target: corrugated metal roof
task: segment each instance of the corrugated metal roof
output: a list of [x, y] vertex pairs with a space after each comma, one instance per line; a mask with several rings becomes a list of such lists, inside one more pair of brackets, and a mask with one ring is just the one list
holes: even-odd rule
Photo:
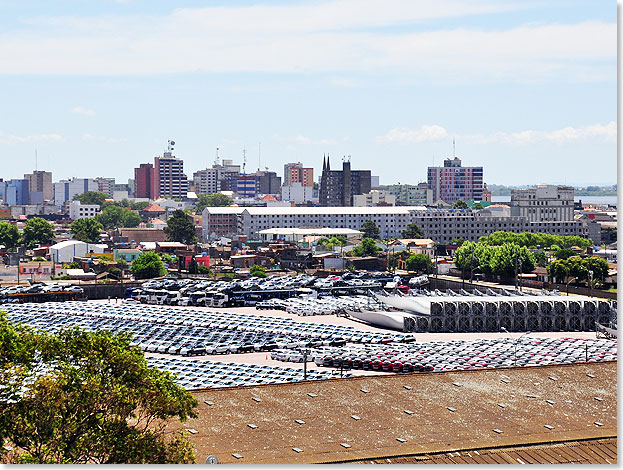
[[[355, 378], [195, 391], [199, 403], [198, 418], [189, 420], [183, 427], [200, 431], [188, 437], [197, 447], [198, 462], [203, 463], [208, 455], [214, 455], [223, 463], [236, 462], [233, 453], [242, 454], [244, 463], [310, 463], [381, 459], [399, 456], [429, 455], [475, 449], [505, 448], [546, 443], [617, 437], [616, 361], [586, 364], [375, 376], [360, 376]], [[486, 454], [496, 462], [504, 456]], [[248, 427], [249, 422], [258, 426], [254, 430]], [[260, 397], [262, 402], [254, 402], [253, 397]], [[213, 402], [212, 406], [204, 405], [205, 400]], [[303, 452], [292, 452], [294, 446]], [[456, 460], [466, 460], [458, 454]]]
[[246, 211], [251, 215], [301, 215], [305, 214], [322, 215], [363, 215], [386, 214], [390, 215], [403, 214], [408, 214], [412, 211], [417, 210], [426, 210], [425, 206], [402, 206], [348, 207], [305, 207], [274, 206], [270, 207], [207, 207], [203, 212], [210, 214], [239, 214]]
[[422, 455], [365, 460], [358, 463], [391, 464], [542, 464], [617, 464], [617, 438], [604, 439], [573, 441], [567, 442], [493, 449], [467, 450], [429, 455]]

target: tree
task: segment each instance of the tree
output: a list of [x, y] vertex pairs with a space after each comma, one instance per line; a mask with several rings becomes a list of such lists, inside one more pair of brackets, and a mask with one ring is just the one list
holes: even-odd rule
[[408, 271], [424, 272], [428, 273], [432, 265], [431, 259], [428, 255], [424, 254], [412, 254], [406, 261], [406, 267]]
[[255, 264], [249, 269], [249, 274], [254, 277], [263, 278], [267, 277], [265, 268], [262, 266]]
[[514, 277], [515, 273], [523, 273], [533, 271], [535, 266], [534, 257], [530, 251], [526, 248], [513, 243], [507, 243], [496, 248], [493, 253], [490, 263], [493, 274], [500, 275], [504, 277]]
[[197, 194], [197, 202], [195, 203], [196, 211], [197, 213], [201, 213], [207, 207], [218, 207], [229, 206], [234, 202], [231, 198], [223, 194], [219, 193], [212, 194]]
[[466, 240], [462, 237], [459, 237], [452, 239], [451, 244], [454, 245], [461, 246], [465, 241]]
[[406, 228], [401, 233], [402, 237], [408, 239], [415, 239], [421, 238], [425, 237], [421, 229], [415, 224], [408, 224]]
[[175, 210], [167, 222], [167, 226], [164, 230], [170, 241], [177, 241], [188, 245], [196, 243], [197, 239], [194, 224], [189, 219], [187, 215], [182, 210]]
[[20, 236], [19, 231], [16, 225], [6, 222], [2, 221], [0, 224], [0, 245], [3, 245], [7, 248], [13, 248], [18, 245], [20, 240]]
[[100, 231], [103, 230], [103, 226], [94, 218], [83, 218], [75, 220], [71, 223], [70, 229], [75, 239], [85, 242], [95, 242], [99, 240]]
[[187, 390], [176, 384], [171, 374], [149, 366], [140, 348], [132, 344], [131, 334], [103, 330], [86, 331], [76, 327], [51, 334], [8, 322], [6, 315], [0, 314], [0, 381], [2, 385], [2, 405], [0, 409], [0, 436], [4, 454], [3, 463], [67, 464], [174, 463], [193, 463], [195, 458], [192, 445], [184, 434], [171, 432], [167, 425], [174, 419], [183, 422], [196, 415], [197, 401]]
[[467, 209], [468, 207], [467, 203], [459, 199], [459, 200], [456, 201], [453, 206], [454, 209]]
[[589, 256], [591, 257], [584, 258], [583, 261], [586, 267], [587, 271], [593, 271], [593, 279], [597, 280], [598, 279], [603, 281], [608, 274], [609, 267], [608, 262], [604, 259], [600, 257], [596, 256]]
[[50, 243], [54, 236], [53, 225], [44, 219], [37, 217], [28, 220], [24, 227], [22, 236], [25, 245], [29, 248], [37, 247], [37, 245]]
[[109, 229], [121, 227], [126, 227], [130, 228], [137, 227], [141, 221], [140, 216], [132, 210], [113, 205], [109, 205], [103, 209], [101, 213], [96, 216], [96, 219], [102, 224], [105, 229]]
[[378, 227], [374, 221], [370, 220], [366, 220], [362, 225], [360, 230], [363, 232], [363, 237], [373, 239], [379, 239], [380, 235], [380, 231]]
[[363, 238], [360, 245], [355, 246], [351, 253], [355, 256], [359, 257], [368, 256], [377, 256], [380, 250], [380, 249], [376, 244], [374, 240], [370, 238]]
[[573, 256], [577, 255], [575, 251], [567, 248], [561, 248], [554, 253], [555, 258], [560, 259], [567, 259], [572, 256]]
[[477, 202], [473, 204], [472, 209], [483, 209], [484, 207], [481, 202]]
[[142, 253], [133, 261], [130, 269], [136, 279], [148, 279], [165, 275], [167, 272], [161, 259], [155, 252], [151, 251]]
[[102, 192], [90, 191], [86, 191], [86, 192], [73, 196], [73, 200], [78, 200], [81, 204], [88, 205], [97, 205], [101, 206], [105, 204], [105, 200], [109, 198], [108, 194]]

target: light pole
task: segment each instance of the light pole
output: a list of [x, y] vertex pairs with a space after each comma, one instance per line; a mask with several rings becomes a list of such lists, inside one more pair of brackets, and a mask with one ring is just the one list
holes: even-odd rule
[[514, 343], [514, 348], [515, 352], [514, 359], [514, 366], [517, 366], [517, 350], [518, 344], [522, 337], [523, 337], [531, 333], [531, 331], [528, 331], [523, 334], [517, 338], [516, 339], [512, 337], [509, 331], [504, 327], [503, 328], [502, 326], [501, 331], [507, 333], [511, 339]]
[[591, 270], [588, 271], [589, 277], [589, 297], [593, 296], [592, 295], [592, 288], [593, 278], [594, 272]]

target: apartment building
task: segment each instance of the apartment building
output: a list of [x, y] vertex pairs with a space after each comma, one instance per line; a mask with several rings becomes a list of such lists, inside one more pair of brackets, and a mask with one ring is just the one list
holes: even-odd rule
[[155, 157], [154, 170], [159, 194], [159, 197], [184, 198], [187, 196], [188, 188], [188, 181], [187, 177], [184, 173], [184, 165], [183, 160], [172, 155], [173, 148], [171, 144], [169, 150], [164, 152], [162, 157]]
[[[41, 199], [41, 203], [45, 200], [52, 201], [54, 196], [54, 191], [52, 181], [52, 172], [36, 170], [29, 174], [24, 174], [24, 179], [28, 180], [29, 184], [29, 191], [33, 200]], [[36, 195], [40, 192], [40, 196]]]
[[321, 176], [319, 200], [321, 206], [328, 207], [346, 207], [353, 206], [353, 196], [370, 192], [371, 188], [371, 170], [351, 170], [350, 158], [343, 159], [342, 166], [342, 170], [331, 170], [330, 165], [329, 157], [323, 160], [323, 171]]
[[100, 205], [84, 205], [77, 201], [71, 201], [69, 204], [69, 219], [75, 220], [85, 218], [93, 218], [100, 213]]
[[428, 167], [428, 186], [432, 191], [432, 196], [433, 202], [440, 200], [452, 204], [458, 200], [467, 201], [471, 199], [478, 201], [482, 201], [483, 181], [483, 167], [462, 167], [461, 160], [457, 157], [444, 159], [444, 167]]
[[353, 195], [353, 207], [389, 206], [394, 206], [396, 202], [396, 197], [390, 194], [386, 191], [376, 190], [372, 190], [368, 193], [359, 195]]
[[387, 192], [395, 197], [395, 201], [396, 205], [408, 206], [427, 205], [432, 205], [434, 201], [433, 200], [432, 189], [429, 188], [427, 183], [420, 183], [416, 185], [406, 184], [398, 184], [388, 185], [386, 188]]
[[313, 168], [304, 168], [301, 162], [295, 163], [286, 163], [284, 166], [284, 180], [283, 182], [284, 186], [289, 186], [299, 182], [306, 187], [313, 187], [314, 181], [314, 173]]

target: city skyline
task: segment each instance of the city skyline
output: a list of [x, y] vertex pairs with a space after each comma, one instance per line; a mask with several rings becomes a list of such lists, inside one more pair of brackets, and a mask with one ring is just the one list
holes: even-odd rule
[[352, 169], [370, 169], [382, 184], [426, 182], [426, 167], [443, 165], [443, 160], [453, 155], [452, 139], [465, 166], [483, 166], [485, 183], [509, 185], [537, 184], [606, 185], [616, 184], [616, 5], [588, 2], [454, 2], [367, 2], [231, 3], [185, 1], [176, 10], [163, 2], [127, 1], [76, 2], [3, 2], [3, 44], [0, 48], [0, 75], [6, 112], [0, 117], [0, 149], [6, 157], [3, 178], [19, 178], [35, 169], [35, 149], [38, 155], [37, 169], [51, 171], [55, 181], [72, 177], [115, 177], [119, 183], [133, 177], [133, 168], [165, 152], [167, 139], [177, 141], [175, 155], [184, 160], [186, 175], [213, 165], [216, 155], [242, 165], [242, 151], [246, 148], [248, 173], [267, 167], [281, 175], [284, 163], [300, 161], [320, 177], [323, 154], [330, 153], [332, 162], [339, 165], [343, 155], [351, 155]]

